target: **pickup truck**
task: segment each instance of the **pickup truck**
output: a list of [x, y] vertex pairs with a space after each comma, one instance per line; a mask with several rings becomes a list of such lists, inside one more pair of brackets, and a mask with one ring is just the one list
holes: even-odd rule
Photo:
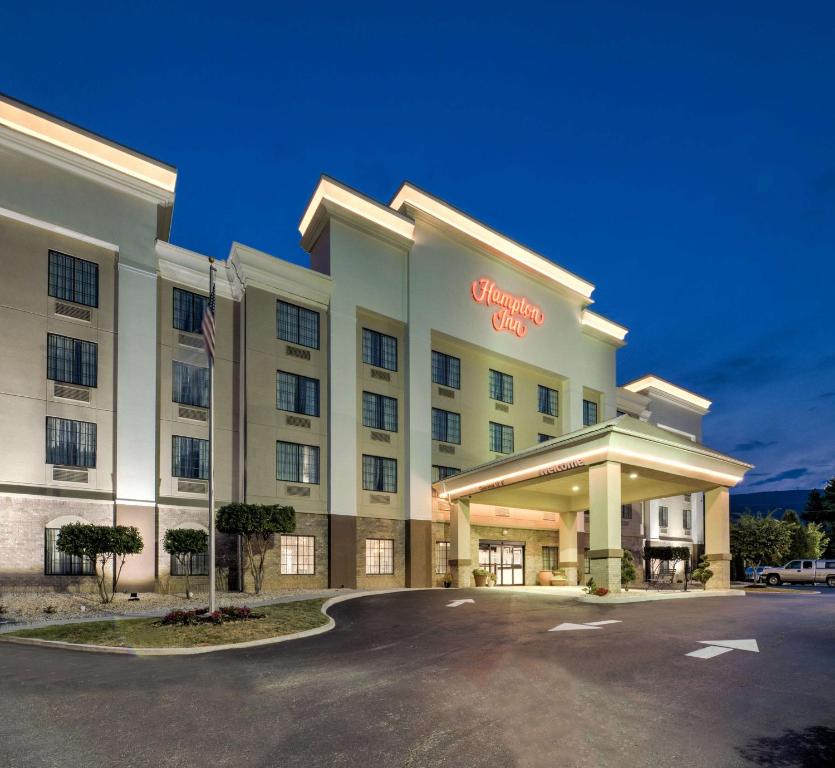
[[835, 560], [794, 560], [781, 567], [764, 567], [758, 579], [774, 587], [782, 583], [824, 583], [830, 587], [835, 588]]

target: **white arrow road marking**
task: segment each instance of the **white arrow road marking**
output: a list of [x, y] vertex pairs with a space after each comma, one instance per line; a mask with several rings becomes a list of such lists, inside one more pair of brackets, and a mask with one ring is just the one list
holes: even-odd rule
[[724, 640], [702, 641], [697, 641], [702, 644], [722, 647], [724, 648], [748, 651], [758, 653], [759, 651], [757, 641], [754, 639], [747, 639], [743, 640]]
[[446, 607], [454, 608], [459, 606], [463, 604], [470, 603], [474, 604], [474, 599], [461, 599], [457, 600], [448, 603]]
[[604, 621], [588, 622], [584, 623], [589, 626], [599, 626], [617, 623], [623, 623], [619, 620], [602, 620]]
[[685, 654], [687, 656], [704, 659], [709, 659], [734, 650], [740, 650], [758, 653], [759, 651], [758, 645], [756, 639], [745, 639], [741, 640], [697, 641], [707, 647]]
[[562, 631], [579, 630], [588, 630], [599, 629], [601, 627], [582, 624], [568, 623], [562, 623], [547, 631], [550, 632]]

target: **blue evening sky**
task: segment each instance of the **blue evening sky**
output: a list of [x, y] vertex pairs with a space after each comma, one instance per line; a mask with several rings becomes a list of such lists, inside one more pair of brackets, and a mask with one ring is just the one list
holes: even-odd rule
[[713, 399], [715, 408], [705, 422], [705, 442], [757, 465], [744, 490], [809, 489], [835, 474], [835, 248], [835, 6], [831, 3], [730, 2], [442, 3], [342, 2], [244, 4], [135, 3], [14, 4], [3, 9], [0, 90], [179, 167], [173, 243], [225, 258], [232, 239], [304, 263], [296, 224], [320, 173], [327, 173], [386, 203], [407, 178], [597, 284], [595, 309], [630, 327], [629, 344], [619, 355], [619, 382], [651, 371]]

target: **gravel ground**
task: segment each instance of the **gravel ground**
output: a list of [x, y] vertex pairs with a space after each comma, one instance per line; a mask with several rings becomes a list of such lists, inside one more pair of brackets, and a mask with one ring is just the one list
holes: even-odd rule
[[[128, 593], [117, 593], [112, 603], [103, 606], [96, 594], [77, 594], [50, 592], [16, 592], [0, 590], [0, 605], [4, 609], [0, 614], [0, 623], [7, 629], [11, 623], [16, 626], [33, 624], [58, 623], [68, 620], [115, 616], [133, 616], [152, 615], [179, 608], [186, 609], [205, 607], [208, 603], [208, 593], [197, 593], [191, 601], [180, 595], [153, 593], [139, 593], [139, 601], [128, 601]], [[315, 591], [291, 590], [263, 591], [257, 598], [251, 594], [235, 592], [217, 592], [218, 605], [262, 605], [291, 599], [325, 597], [348, 591], [332, 589]], [[55, 608], [54, 612], [47, 612], [47, 608]]]

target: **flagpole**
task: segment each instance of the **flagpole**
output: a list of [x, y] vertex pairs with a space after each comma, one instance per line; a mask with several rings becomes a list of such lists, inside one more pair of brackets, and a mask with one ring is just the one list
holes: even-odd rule
[[[208, 569], [209, 591], [209, 613], [214, 613], [217, 609], [215, 569], [215, 523], [214, 490], [215, 447], [214, 440], [214, 349], [207, 350], [209, 369], [209, 414], [208, 418], [209, 434], [209, 459], [208, 510], [209, 525], [208, 542], [209, 556]], [[215, 269], [213, 265], [214, 259], [209, 257], [209, 311], [214, 315], [215, 279]]]

